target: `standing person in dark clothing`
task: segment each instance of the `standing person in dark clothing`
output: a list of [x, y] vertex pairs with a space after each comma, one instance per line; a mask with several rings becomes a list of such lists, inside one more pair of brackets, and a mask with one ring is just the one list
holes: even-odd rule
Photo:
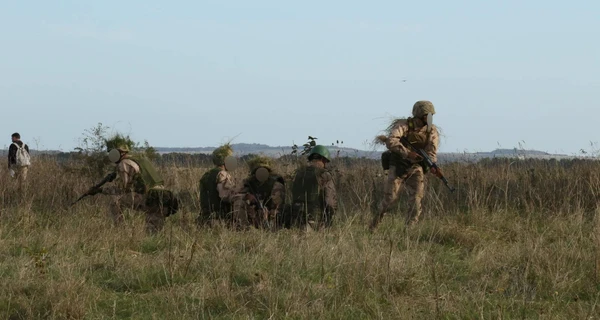
[[27, 177], [28, 169], [31, 163], [30, 160], [29, 147], [25, 143], [21, 141], [21, 137], [19, 133], [15, 133], [11, 135], [12, 140], [12, 144], [9, 148], [8, 159], [8, 165], [11, 175], [12, 176], [17, 179], [21, 182], [25, 181]]

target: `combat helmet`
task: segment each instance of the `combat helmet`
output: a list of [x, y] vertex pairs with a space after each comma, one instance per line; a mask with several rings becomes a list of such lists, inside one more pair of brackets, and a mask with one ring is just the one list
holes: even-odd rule
[[121, 152], [125, 153], [129, 153], [130, 151], [130, 149], [128, 145], [124, 144], [117, 146], [117, 148], [116, 149]]
[[429, 114], [435, 114], [435, 110], [434, 106], [431, 101], [424, 100], [420, 100], [415, 103], [413, 107], [412, 113], [413, 117], [417, 118], [421, 118]]
[[230, 144], [226, 144], [224, 145], [219, 147], [213, 151], [212, 156], [212, 160], [214, 164], [214, 165], [219, 166], [225, 165], [225, 159], [228, 157], [233, 155], [233, 150]]
[[318, 146], [313, 147], [309, 154], [308, 159], [311, 160], [313, 156], [314, 155], [318, 155], [322, 157], [329, 162], [331, 161], [331, 157], [330, 152], [325, 146], [321, 145], [316, 145]]
[[247, 163], [251, 172], [251, 173], [255, 173], [259, 168], [264, 168], [268, 170], [270, 173], [272, 170], [273, 165], [273, 161], [271, 158], [264, 156], [256, 156], [249, 160]]
[[122, 157], [121, 153], [129, 153], [130, 151], [129, 147], [127, 145], [123, 144], [124, 145], [120, 145], [115, 148], [110, 150], [108, 154], [109, 160], [114, 163], [118, 163], [121, 159]]

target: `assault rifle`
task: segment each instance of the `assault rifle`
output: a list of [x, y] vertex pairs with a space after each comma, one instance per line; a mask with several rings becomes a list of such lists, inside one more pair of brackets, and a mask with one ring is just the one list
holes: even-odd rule
[[117, 173], [113, 171], [113, 173], [108, 174], [105, 178], [96, 185], [92, 187], [85, 193], [81, 196], [74, 202], [70, 205], [73, 206], [76, 204], [80, 201], [89, 196], [93, 196], [101, 192], [101, 189], [104, 184], [114, 181], [117, 177]]
[[407, 146], [414, 152], [420, 156], [428, 167], [436, 170], [436, 176], [438, 176], [449, 190], [454, 193], [455, 188], [451, 186], [448, 181], [443, 175], [440, 169], [435, 162], [433, 162], [426, 152], [422, 149], [418, 148], [411, 144], [407, 138], [403, 136], [399, 140], [406, 146]]

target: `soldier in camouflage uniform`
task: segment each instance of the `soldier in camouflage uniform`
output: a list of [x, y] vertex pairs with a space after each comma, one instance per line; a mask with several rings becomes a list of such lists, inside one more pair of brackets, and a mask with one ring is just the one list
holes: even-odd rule
[[[439, 134], [437, 129], [434, 125], [428, 130], [427, 119], [429, 114], [435, 114], [434, 105], [429, 101], [418, 101], [413, 105], [412, 117], [407, 119], [398, 119], [393, 122], [388, 129], [388, 136], [382, 139], [389, 151], [382, 156], [389, 159], [389, 167], [387, 179], [384, 188], [384, 198], [370, 226], [371, 231], [376, 228], [385, 214], [397, 200], [403, 184], [409, 193], [409, 211], [405, 221], [408, 226], [418, 222], [422, 209], [421, 202], [424, 196], [424, 181], [427, 168], [422, 158], [401, 142], [400, 138], [405, 137], [415, 146], [424, 150], [434, 163], [436, 163], [439, 140]], [[438, 174], [435, 169], [431, 169], [431, 173]]]
[[244, 228], [251, 225], [257, 228], [271, 228], [275, 227], [281, 218], [281, 214], [284, 207], [285, 193], [285, 183], [284, 179], [273, 171], [273, 164], [270, 158], [262, 156], [258, 156], [248, 161], [250, 171], [250, 175], [244, 182], [241, 192], [243, 197], [234, 203], [234, 208], [237, 218], [237, 223]]
[[146, 221], [147, 231], [153, 233], [161, 230], [164, 226], [165, 218], [177, 212], [179, 207], [179, 202], [176, 196], [169, 190], [165, 189], [161, 175], [157, 172], [149, 160], [142, 156], [130, 155], [128, 146], [121, 146], [110, 151], [108, 159], [117, 164], [116, 173], [111, 180], [117, 179], [114, 185], [89, 191], [90, 195], [101, 193], [114, 196], [114, 201], [111, 205], [111, 212], [115, 223], [120, 223], [123, 219], [123, 210], [130, 209], [144, 212], [146, 215]]
[[212, 159], [215, 166], [213, 169], [204, 174], [200, 181], [200, 198], [201, 212], [198, 221], [199, 225], [205, 225], [215, 220], [231, 223], [233, 218], [232, 213], [232, 207], [239, 193], [235, 181], [228, 170], [232, 169], [227, 160], [232, 158], [233, 151], [230, 145], [226, 144], [214, 150], [212, 154]]
[[301, 228], [310, 229], [315, 229], [321, 226], [327, 227], [331, 227], [333, 217], [337, 208], [337, 197], [335, 184], [331, 172], [327, 170], [326, 166], [331, 160], [330, 152], [325, 146], [317, 145], [310, 152], [308, 157], [309, 165], [301, 168], [296, 173], [292, 187], [292, 224], [299, 224]]

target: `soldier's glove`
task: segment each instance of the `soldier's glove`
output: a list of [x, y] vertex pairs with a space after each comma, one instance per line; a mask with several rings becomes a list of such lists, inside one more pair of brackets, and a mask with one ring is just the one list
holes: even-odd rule
[[256, 197], [252, 194], [248, 193], [247, 195], [246, 193], [245, 200], [251, 203], [255, 203], [257, 201]]
[[443, 175], [442, 170], [439, 168], [435, 169], [437, 168], [431, 168], [430, 172], [434, 175], [438, 177], [439, 178], [441, 178]]
[[408, 153], [408, 158], [413, 161], [418, 162], [422, 161], [423, 159], [420, 155], [415, 152], [412, 152], [412, 151]]

